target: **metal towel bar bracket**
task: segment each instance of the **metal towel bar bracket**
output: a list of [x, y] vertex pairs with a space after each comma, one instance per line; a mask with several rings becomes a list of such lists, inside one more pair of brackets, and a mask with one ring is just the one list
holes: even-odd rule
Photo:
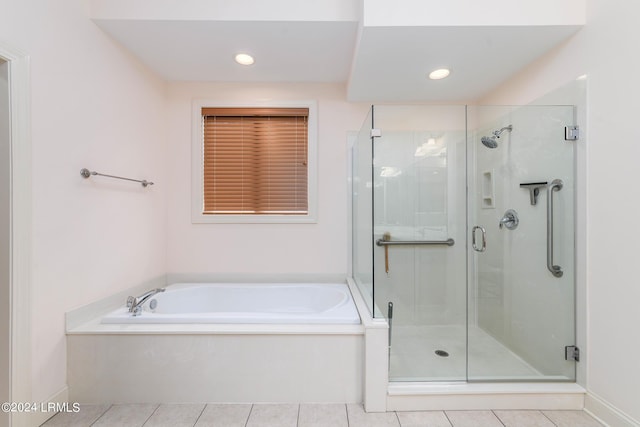
[[141, 183], [141, 185], [145, 188], [150, 185], [154, 185], [154, 183], [146, 180], [140, 180], [123, 177], [105, 174], [100, 173], [83, 168], [80, 172], [81, 176], [85, 178], [89, 178], [92, 175], [107, 177], [117, 179], [124, 180]]
[[433, 241], [429, 240], [425, 241], [392, 241], [381, 239], [376, 240], [376, 246], [397, 246], [420, 245], [442, 245], [453, 246], [455, 243], [454, 239], [450, 238], [442, 241]]

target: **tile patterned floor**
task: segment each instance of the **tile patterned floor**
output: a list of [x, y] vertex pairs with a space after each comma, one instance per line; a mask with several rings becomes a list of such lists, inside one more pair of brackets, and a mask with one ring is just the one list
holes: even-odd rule
[[59, 413], [46, 422], [42, 427], [179, 427], [468, 427], [602, 427], [600, 423], [583, 411], [531, 411], [527, 410], [463, 411], [432, 411], [408, 412], [365, 413], [362, 405], [355, 404], [163, 404], [122, 404], [118, 405], [82, 405], [79, 413]]

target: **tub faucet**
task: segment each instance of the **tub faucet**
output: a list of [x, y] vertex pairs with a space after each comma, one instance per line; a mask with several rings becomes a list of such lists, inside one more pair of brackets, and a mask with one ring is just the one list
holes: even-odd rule
[[126, 304], [132, 316], [137, 316], [141, 313], [142, 309], [142, 305], [150, 298], [157, 294], [157, 293], [164, 292], [166, 288], [157, 288], [146, 292], [138, 297], [128, 296]]

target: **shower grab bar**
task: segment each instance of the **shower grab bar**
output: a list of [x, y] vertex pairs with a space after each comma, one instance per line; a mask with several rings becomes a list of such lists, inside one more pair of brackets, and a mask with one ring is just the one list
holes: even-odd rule
[[398, 246], [421, 245], [442, 245], [453, 246], [455, 243], [454, 239], [450, 238], [442, 241], [434, 241], [430, 240], [424, 241], [421, 240], [417, 241], [393, 241], [381, 239], [376, 240], [376, 246]]
[[561, 190], [563, 187], [563, 181], [559, 179], [555, 179], [549, 185], [547, 189], [547, 268], [554, 276], [559, 278], [563, 276], [563, 272], [561, 267], [557, 265], [554, 265], [553, 259], [554, 255], [553, 252], [554, 248], [553, 239], [554, 235], [553, 230], [553, 192]]
[[89, 178], [92, 175], [96, 176], [100, 176], [129, 181], [141, 183], [144, 188], [150, 185], [154, 185], [154, 183], [146, 180], [140, 180], [123, 177], [105, 174], [99, 173], [95, 171], [90, 171], [86, 168], [82, 168], [80, 172], [81, 176], [85, 178]]

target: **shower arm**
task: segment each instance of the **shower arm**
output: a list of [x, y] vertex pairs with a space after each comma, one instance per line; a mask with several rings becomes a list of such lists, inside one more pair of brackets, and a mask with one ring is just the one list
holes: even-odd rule
[[505, 127], [504, 127], [499, 130], [497, 130], [493, 132], [494, 136], [498, 137], [499, 138], [500, 136], [505, 130], [512, 131], [513, 127], [514, 126], [510, 125]]

